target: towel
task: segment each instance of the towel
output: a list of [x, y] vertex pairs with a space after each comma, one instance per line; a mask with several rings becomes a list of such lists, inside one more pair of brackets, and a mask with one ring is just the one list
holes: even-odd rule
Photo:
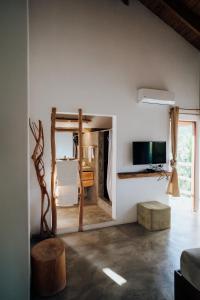
[[59, 186], [63, 186], [76, 184], [77, 186], [78, 182], [79, 175], [78, 170], [78, 160], [61, 160], [63, 161], [58, 161], [56, 162], [57, 176], [57, 185]]
[[92, 160], [94, 160], [94, 147], [93, 146], [89, 146], [88, 149], [88, 159], [91, 164]]
[[78, 204], [78, 186], [74, 185], [69, 185], [67, 186], [58, 186], [57, 189], [57, 196], [58, 194], [56, 201], [56, 205], [59, 206], [71, 206], [77, 204]]
[[57, 169], [56, 186], [56, 191], [57, 197], [56, 204], [59, 206], [70, 206], [78, 203], [78, 190], [79, 178], [78, 165], [78, 161], [76, 160], [67, 160], [63, 161], [57, 161], [56, 164]]

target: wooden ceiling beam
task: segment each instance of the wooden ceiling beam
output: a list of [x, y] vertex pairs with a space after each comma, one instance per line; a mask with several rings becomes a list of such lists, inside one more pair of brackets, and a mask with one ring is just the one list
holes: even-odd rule
[[176, 1], [168, 0], [156, 0], [152, 1], [146, 0], [138, 0], [149, 9], [171, 27], [185, 38], [189, 42], [198, 49], [200, 50], [200, 31], [199, 18], [195, 16], [190, 9], [186, 10], [186, 6], [180, 5], [180, 1], [174, 0]]
[[[191, 10], [186, 5], [182, 3], [178, 0], [166, 0], [163, 2], [166, 2], [178, 15], [179, 16], [186, 22], [188, 26], [198, 34], [200, 34], [200, 23], [199, 16], [196, 14]], [[188, 2], [189, 4], [189, 1]]]
[[130, 3], [130, 1], [128, 0], [121, 0], [125, 5], [129, 5]]
[[179, 4], [184, 5], [185, 7], [191, 11], [196, 15], [200, 16], [200, 1], [198, 0], [174, 0]]

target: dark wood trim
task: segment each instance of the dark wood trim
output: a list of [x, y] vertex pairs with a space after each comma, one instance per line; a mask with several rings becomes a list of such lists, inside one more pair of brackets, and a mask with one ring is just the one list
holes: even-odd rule
[[83, 126], [82, 122], [83, 118], [82, 109], [79, 109], [79, 129], [78, 133], [79, 143], [79, 165], [80, 183], [80, 194], [79, 211], [79, 230], [80, 232], [83, 231], [83, 215], [84, 199], [84, 195], [83, 178], [83, 169], [82, 165], [83, 155], [83, 148], [82, 131], [83, 129], [82, 124]]
[[197, 141], [198, 143], [197, 136], [197, 125], [195, 121], [192, 122], [193, 127], [194, 139], [194, 153], [192, 165], [193, 165], [193, 170], [192, 185], [193, 201], [193, 209], [195, 212], [195, 200], [197, 195], [196, 194], [195, 178], [196, 174], [196, 165], [195, 161], [197, 160], [198, 151], [197, 150]]
[[56, 159], [56, 153], [55, 136], [55, 132], [56, 114], [56, 108], [54, 107], [52, 108], [51, 119], [51, 199], [52, 217], [52, 230], [53, 234], [56, 234], [57, 228], [57, 214], [56, 207], [55, 188], [55, 177]]
[[167, 176], [167, 177], [171, 176], [171, 172], [165, 171], [163, 172], [155, 172], [151, 173], [145, 172], [122, 172], [118, 173], [118, 178], [121, 179], [139, 178], [148, 177], [158, 177]]

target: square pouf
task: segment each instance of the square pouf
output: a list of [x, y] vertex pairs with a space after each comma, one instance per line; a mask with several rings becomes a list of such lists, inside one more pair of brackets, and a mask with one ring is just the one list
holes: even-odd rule
[[171, 208], [167, 205], [164, 204], [157, 201], [148, 201], [150, 202], [146, 202], [138, 203], [137, 207], [137, 211], [138, 223], [143, 226], [147, 229], [151, 231], [161, 230], [165, 229], [170, 228], [171, 220]]

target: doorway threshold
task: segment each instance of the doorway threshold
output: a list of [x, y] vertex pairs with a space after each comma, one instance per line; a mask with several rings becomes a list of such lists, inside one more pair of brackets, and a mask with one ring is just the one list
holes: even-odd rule
[[[112, 221], [101, 222], [103, 223], [91, 224], [83, 225], [83, 232], [86, 231], [97, 229], [108, 227], [114, 226], [118, 224], [116, 220], [110, 220]], [[69, 227], [57, 229], [57, 235], [60, 235], [70, 233], [78, 232], [78, 226], [74, 226], [76, 227]]]

